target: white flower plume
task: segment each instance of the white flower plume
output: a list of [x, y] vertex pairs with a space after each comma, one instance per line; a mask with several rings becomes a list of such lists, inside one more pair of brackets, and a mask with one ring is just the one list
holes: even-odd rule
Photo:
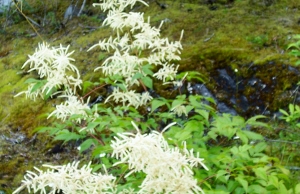
[[128, 106], [133, 106], [137, 108], [140, 106], [147, 104], [152, 99], [151, 95], [147, 92], [145, 92], [141, 94], [131, 90], [132, 91], [127, 91], [123, 92], [119, 91], [119, 88], [114, 88], [113, 92], [105, 101], [105, 103], [109, 101], [112, 97], [115, 102], [119, 103], [119, 102], [123, 104], [123, 106], [127, 105]]
[[[73, 90], [73, 93], [76, 93], [76, 88], [79, 88], [82, 83], [78, 69], [70, 62], [75, 61], [73, 58], [70, 58], [74, 51], [70, 52], [68, 50], [70, 46], [64, 47], [61, 45], [58, 47], [54, 47], [50, 48], [50, 45], [46, 43], [39, 43], [38, 47], [33, 55], [29, 55], [29, 59], [25, 62], [22, 68], [24, 68], [29, 65], [30, 69], [29, 68], [28, 72], [35, 71], [39, 74], [39, 78], [45, 78], [47, 81], [38, 92], [44, 93], [48, 94], [53, 88], [59, 88], [63, 86], [66, 88]], [[29, 96], [31, 95], [26, 94], [31, 91], [32, 87], [31, 85], [25, 95]], [[33, 97], [37, 96], [35, 93]], [[73, 77], [72, 73], [75, 74]]]
[[[66, 165], [60, 166], [42, 165], [48, 168], [48, 170], [44, 172], [39, 169], [35, 167], [35, 169], [38, 173], [27, 171], [27, 174], [24, 176], [23, 185], [13, 192], [13, 194], [17, 194], [27, 187], [29, 193], [33, 192], [34, 193], [40, 192], [42, 194], [54, 194], [60, 191], [66, 194], [108, 194], [114, 193], [115, 186], [114, 182], [116, 177], [107, 174], [100, 174], [92, 173], [91, 162], [81, 168], [78, 168], [79, 162], [74, 162]], [[49, 187], [50, 191], [47, 191]]]
[[[168, 80], [174, 80], [177, 74], [178, 66], [168, 63], [181, 59], [179, 55], [182, 49], [181, 40], [183, 34], [183, 30], [179, 41], [169, 41], [169, 38], [160, 38], [160, 29], [163, 23], [163, 22], [157, 27], [150, 26], [150, 16], [146, 22], [143, 13], [135, 12], [131, 12], [127, 13], [124, 11], [126, 7], [131, 6], [138, 2], [147, 5], [143, 0], [104, 0], [99, 3], [94, 3], [93, 6], [100, 6], [103, 11], [109, 10], [106, 18], [102, 24], [108, 26], [115, 31], [115, 35], [110, 36], [108, 39], [100, 41], [89, 49], [88, 51], [97, 47], [108, 52], [114, 51], [114, 55], [107, 57], [100, 67], [96, 67], [95, 70], [101, 69], [106, 76], [120, 75], [125, 83], [127, 92], [120, 93], [117, 89], [106, 101], [111, 98], [116, 102], [129, 103], [126, 105], [132, 105], [136, 107], [140, 106], [139, 99], [146, 99], [133, 92], [130, 87], [141, 84], [144, 77], [155, 78], [164, 82]], [[157, 71], [155, 74], [147, 72], [142, 67], [146, 65], [157, 66]], [[133, 79], [135, 75], [141, 74], [143, 78]]]
[[146, 177], [141, 186], [139, 193], [176, 193], [180, 194], [185, 193], [203, 193], [202, 189], [197, 185], [197, 181], [193, 177], [193, 173], [191, 168], [200, 165], [207, 169], [207, 167], [203, 164], [202, 160], [197, 153], [197, 157], [193, 156], [193, 151], [189, 151], [184, 147], [183, 153], [176, 147], [171, 149], [160, 132], [153, 131], [149, 134], [141, 135], [136, 125], [133, 123], [138, 132], [137, 134], [129, 133], [125, 133], [119, 134], [111, 144], [113, 151], [112, 155], [121, 161], [114, 164], [127, 163], [131, 171], [126, 177], [135, 172], [143, 171], [146, 175]]
[[59, 96], [59, 97], [63, 97], [66, 98], [66, 101], [56, 106], [56, 109], [47, 117], [50, 118], [51, 116], [55, 116], [55, 117], [64, 121], [69, 117], [72, 115], [81, 115], [81, 117], [75, 120], [79, 123], [81, 122], [81, 119], [86, 119], [88, 116], [85, 110], [91, 108], [88, 106], [88, 102], [86, 103], [84, 103], [71, 93], [68, 94]]

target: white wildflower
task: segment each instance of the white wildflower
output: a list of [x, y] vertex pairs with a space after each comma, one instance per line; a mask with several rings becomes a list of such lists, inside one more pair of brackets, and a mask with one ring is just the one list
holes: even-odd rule
[[54, 194], [60, 191], [66, 194], [71, 194], [75, 193], [82, 194], [109, 194], [114, 193], [115, 187], [114, 182], [116, 178], [114, 176], [106, 174], [100, 174], [92, 173], [91, 162], [81, 168], [78, 168], [79, 162], [74, 162], [66, 165], [60, 166], [42, 165], [48, 168], [48, 170], [43, 172], [43, 171], [35, 167], [35, 169], [38, 173], [27, 171], [27, 174], [24, 176], [23, 185], [14, 191], [13, 194], [17, 194], [27, 187], [29, 193], [33, 192], [34, 193], [40, 192], [42, 194]]
[[31, 69], [27, 72], [36, 71], [37, 71], [41, 79], [42, 78], [52, 73], [52, 69], [50, 65], [49, 65], [52, 61], [55, 54], [48, 43], [42, 42], [44, 43], [40, 43], [36, 49], [34, 54], [33, 55], [29, 55], [29, 59], [26, 61], [22, 67], [22, 69], [29, 64], [30, 68]]
[[137, 57], [133, 55], [131, 55], [127, 53], [123, 53], [123, 55], [117, 48], [114, 54], [114, 55], [108, 58], [104, 61], [102, 66], [95, 69], [95, 71], [99, 69], [102, 69], [103, 73], [107, 76], [111, 76], [117, 74], [118, 74], [124, 77], [129, 77], [131, 78], [138, 70], [137, 68], [143, 61]]
[[[42, 96], [42, 92], [48, 94], [53, 88], [57, 89], [63, 86], [68, 89], [72, 88], [74, 93], [76, 93], [76, 88], [81, 86], [82, 82], [78, 69], [70, 62], [75, 61], [73, 58], [70, 58], [74, 51], [70, 52], [68, 50], [70, 46], [64, 47], [61, 45], [56, 48], [54, 47], [50, 48], [50, 45], [46, 43], [39, 43], [38, 47], [33, 55], [29, 55], [29, 59], [25, 62], [22, 68], [24, 68], [29, 64], [30, 70], [29, 68], [28, 72], [35, 71], [38, 73], [40, 78], [46, 78], [46, 83], [38, 90], [32, 92], [34, 92], [33, 96], [29, 95], [32, 86], [29, 87], [27, 92], [23, 92], [28, 97], [36, 97], [39, 91]], [[72, 72], [76, 74], [76, 77], [67, 74], [68, 72]]]
[[162, 68], [160, 68], [158, 72], [156, 72], [153, 76], [160, 80], [163, 80], [163, 82], [166, 82], [166, 79], [174, 80], [176, 76], [177, 72], [179, 66], [174, 67], [173, 63], [172, 65], [164, 64]]
[[35, 101], [38, 96], [41, 96], [42, 98], [44, 97], [40, 94], [42, 94], [41, 89], [38, 89], [34, 91], [32, 91], [35, 84], [33, 83], [32, 83], [28, 85], [28, 89], [25, 91], [20, 92], [13, 97], [21, 96], [19, 95], [24, 94], [25, 94], [27, 99], [29, 98], [30, 99], [34, 101]]
[[88, 105], [88, 101], [87, 103], [84, 103], [78, 99], [79, 98], [75, 96], [71, 93], [68, 94], [59, 96], [59, 97], [63, 97], [67, 98], [66, 101], [61, 104], [57, 105], [56, 108], [48, 117], [49, 119], [51, 116], [55, 116], [55, 117], [64, 121], [69, 117], [72, 115], [81, 115], [82, 117], [75, 120], [79, 123], [80, 123], [82, 119], [86, 119], [88, 116], [85, 110], [88, 109], [90, 109]]
[[141, 135], [136, 125], [132, 123], [138, 132], [137, 134], [127, 133], [118, 134], [119, 137], [115, 137], [115, 140], [110, 144], [113, 149], [113, 154], [111, 155], [121, 161], [114, 164], [115, 165], [126, 162], [131, 170], [126, 176], [126, 177], [135, 172], [143, 171], [147, 176], [140, 187], [141, 189], [138, 193], [199, 193], [199, 192], [203, 193], [202, 189], [197, 185], [197, 181], [193, 177], [193, 173], [191, 168], [195, 166], [200, 165], [207, 169], [207, 167], [202, 163], [203, 159], [199, 158], [199, 154], [197, 159], [191, 151], [184, 150], [183, 154], [178, 148], [170, 148], [161, 133], [153, 131], [149, 134]]
[[[138, 0], [105, 0], [100, 3], [94, 3], [93, 6], [100, 6], [103, 11], [108, 11], [107, 17], [102, 24], [112, 28], [116, 33], [116, 38], [110, 37], [107, 40], [101, 41], [90, 48], [88, 51], [98, 46], [103, 50], [110, 52], [110, 50], [114, 50], [114, 54], [106, 59], [101, 66], [96, 68], [95, 70], [101, 69], [106, 76], [121, 75], [125, 83], [127, 91], [122, 93], [116, 90], [108, 97], [107, 101], [112, 98], [117, 102], [137, 107], [149, 101], [149, 95], [139, 95], [133, 91], [130, 91], [130, 87], [134, 85], [138, 85], [142, 79], [134, 79], [134, 76], [139, 73], [143, 76], [149, 76], [149, 74], [143, 72], [143, 66], [148, 64], [157, 66], [160, 68], [156, 73], [151, 76], [164, 82], [168, 80], [174, 80], [177, 74], [178, 66], [167, 64], [171, 61], [176, 60], [180, 60], [179, 54], [181, 53], [182, 47], [180, 40], [182, 39], [183, 31], [182, 32], [179, 41], [170, 42], [167, 38], [160, 38], [160, 29], [163, 23], [162, 21], [159, 27], [152, 27], [150, 24], [150, 17], [148, 17], [148, 21], [144, 21], [144, 14], [132, 12], [126, 13], [124, 11], [126, 7], [131, 6], [138, 2], [148, 5], [144, 1]], [[142, 103], [140, 99], [146, 99]]]
[[188, 74], [189, 73], [186, 73], [183, 78], [179, 81], [168, 82], [164, 82], [163, 85], [169, 84], [173, 84], [175, 88], [179, 88], [182, 87], [185, 80]]
[[136, 93], [136, 92], [132, 90], [123, 92], [119, 91], [119, 88], [114, 88], [113, 92], [105, 101], [106, 104], [109, 100], [109, 99], [113, 98], [113, 99], [116, 103], [120, 103], [119, 102], [123, 104], [123, 106], [128, 105], [126, 106], [131, 106], [131, 105], [137, 108], [140, 106], [144, 105], [149, 102], [152, 98], [148, 92], [142, 93], [144, 94]]
[[180, 117], [184, 114], [186, 116], [188, 116], [188, 114], [185, 106], [183, 105], [178, 105], [174, 107], [171, 109], [171, 110], [173, 114], [175, 114]]

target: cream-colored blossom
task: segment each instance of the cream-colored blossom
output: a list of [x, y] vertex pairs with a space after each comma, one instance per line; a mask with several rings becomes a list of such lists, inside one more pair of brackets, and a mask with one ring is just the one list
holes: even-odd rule
[[41, 89], [37, 89], [36, 91], [32, 91], [33, 88], [35, 84], [33, 83], [32, 83], [28, 85], [28, 89], [25, 91], [20, 92], [13, 97], [21, 96], [19, 95], [24, 94], [26, 95], [26, 98], [28, 98], [34, 101], [35, 101], [38, 96], [42, 97], [43, 98], [42, 94]]
[[160, 80], [163, 80], [163, 82], [166, 82], [167, 79], [172, 80], [174, 80], [176, 76], [177, 72], [179, 66], [174, 67], [173, 63], [172, 65], [164, 64], [163, 67], [158, 70], [158, 72], [157, 72], [152, 76], [155, 77]]
[[115, 177], [107, 173], [103, 174], [97, 174], [92, 172], [91, 163], [89, 163], [80, 168], [78, 167], [80, 162], [74, 162], [62, 166], [42, 165], [48, 168], [45, 172], [35, 167], [36, 172], [27, 171], [21, 186], [12, 193], [16, 194], [27, 188], [28, 192], [38, 193], [43, 194], [54, 194], [60, 191], [66, 194], [110, 194], [115, 193]]
[[[129, 77], [131, 78], [137, 71], [138, 73], [138, 68], [143, 61], [139, 58], [137, 56], [131, 55], [128, 53], [121, 53], [117, 48], [114, 54], [114, 55], [108, 58], [103, 62], [102, 66], [95, 69], [95, 71], [99, 69], [102, 69], [103, 73], [107, 76], [111, 76], [117, 74], [122, 76], [126, 78]], [[126, 83], [129, 84], [131, 83]]]
[[[29, 65], [30, 70], [29, 68], [28, 72], [35, 71], [38, 73], [40, 78], [46, 79], [46, 82], [39, 90], [35, 91], [33, 97], [38, 95], [37, 92], [45, 93], [48, 94], [53, 88], [57, 89], [63, 87], [70, 89], [71, 87], [74, 93], [76, 93], [76, 88], [79, 88], [82, 83], [78, 69], [71, 62], [75, 60], [69, 56], [75, 51], [69, 52], [68, 50], [70, 46], [64, 47], [61, 45], [58, 47], [52, 47], [51, 49], [49, 44], [43, 42], [38, 45], [38, 47], [33, 55], [29, 55], [29, 59], [25, 62], [22, 68], [24, 68]], [[25, 93], [27, 97], [28, 97], [32, 87], [29, 87]], [[75, 78], [72, 74], [72, 72], [76, 74]]]
[[188, 116], [188, 114], [185, 106], [183, 105], [178, 105], [173, 108], [171, 110], [172, 113], [175, 114], [180, 117], [184, 114], [186, 116]]
[[[100, 3], [92, 4], [95, 6], [100, 6], [103, 11], [108, 11], [107, 17], [102, 24], [112, 28], [115, 32], [115, 36], [111, 36], [106, 40], [100, 41], [89, 49], [90, 50], [98, 46], [103, 50], [110, 52], [111, 50], [115, 51], [113, 55], [105, 59], [101, 66], [95, 68], [95, 70], [101, 70], [107, 76], [119, 75], [123, 77], [124, 82], [126, 86], [126, 92], [121, 92], [116, 90], [107, 98], [106, 102], [111, 99], [129, 106], [132, 105], [136, 107], [146, 103], [150, 99], [149, 96], [142, 97], [130, 89], [131, 86], [139, 84], [141, 80], [134, 79], [134, 77], [138, 72], [144, 76], [150, 76], [143, 72], [143, 65], [154, 65], [158, 67], [158, 71], [151, 76], [164, 82], [168, 80], [174, 80], [176, 76], [178, 67], [172, 64], [168, 64], [170, 61], [179, 60], [182, 47], [180, 41], [184, 32], [182, 31], [179, 41], [169, 41], [169, 38], [160, 38], [160, 29], [163, 23], [163, 22], [157, 27], [150, 26], [150, 16], [146, 22], [143, 13], [139, 13], [133, 12], [125, 13], [125, 7], [132, 6], [137, 2], [147, 4], [143, 1], [135, 0], [113, 0], [107, 1], [105, 0]], [[142, 104], [141, 99], [146, 99]]]
[[113, 92], [105, 101], [106, 104], [111, 98], [117, 103], [122, 103], [124, 107], [125, 105], [129, 106], [133, 106], [137, 108], [140, 106], [145, 105], [149, 102], [152, 98], [148, 92], [144, 92], [143, 94], [137, 93], [136, 92], [132, 90], [123, 92], [118, 90], [120, 89], [118, 88], [114, 88]]
[[[137, 134], [129, 133], [125, 133], [119, 134], [111, 144], [113, 151], [112, 156], [120, 160], [120, 161], [114, 164], [115, 165], [122, 163], [128, 164], [131, 171], [124, 177], [126, 177], [133, 173], [142, 171], [147, 175], [143, 182], [138, 193], [176, 193], [180, 194], [185, 193], [203, 193], [202, 189], [197, 185], [197, 181], [193, 177], [193, 171], [190, 169], [195, 166], [200, 165], [207, 169], [207, 167], [202, 163], [203, 159], [194, 156], [193, 151], [189, 151], [184, 147], [183, 153], [176, 147], [171, 149], [162, 134], [155, 131], [153, 131], [149, 134], [141, 135], [136, 125], [132, 123], [138, 132]], [[163, 131], [170, 127], [168, 126]]]
[[132, 123], [138, 132], [137, 134], [129, 133], [125, 133], [119, 134], [111, 144], [113, 151], [112, 156], [120, 160], [120, 161], [114, 164], [115, 165], [122, 163], [128, 164], [131, 171], [124, 177], [126, 177], [133, 173], [142, 171], [147, 175], [143, 182], [138, 193], [176, 193], [180, 194], [185, 193], [203, 193], [202, 189], [197, 185], [197, 181], [193, 177], [193, 172], [191, 168], [198, 165], [203, 166], [206, 170], [207, 168], [203, 163], [201, 158], [197, 158], [193, 155], [193, 151], [188, 151], [184, 146], [184, 151], [182, 152], [176, 147], [171, 149], [160, 132], [153, 131], [149, 134], [141, 135], [136, 125]]
[[82, 119], [86, 119], [88, 116], [85, 110], [91, 108], [88, 106], [88, 102], [86, 103], [84, 103], [75, 96], [70, 92], [69, 93], [69, 94], [58, 96], [61, 97], [67, 98], [65, 99], [67, 100], [57, 106], [56, 104], [56, 109], [47, 117], [49, 118], [53, 116], [64, 121], [72, 115], [81, 115], [81, 117], [76, 119], [77, 123], [80, 123]]
[[163, 85], [169, 84], [173, 84], [175, 88], [179, 88], [182, 87], [185, 80], [188, 74], [189, 73], [186, 73], [183, 78], [179, 81], [166, 82], [165, 81]]

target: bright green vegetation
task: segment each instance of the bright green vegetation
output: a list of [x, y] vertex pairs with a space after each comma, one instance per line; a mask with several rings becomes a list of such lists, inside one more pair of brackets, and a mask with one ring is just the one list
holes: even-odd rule
[[[29, 142], [30, 147], [23, 148], [22, 143], [15, 146], [0, 138], [0, 175], [1, 185], [0, 190], [9, 193], [20, 184], [23, 173], [34, 165], [39, 166], [39, 161], [62, 164], [74, 159], [91, 160], [98, 164], [103, 163], [109, 167], [113, 162], [108, 159], [98, 157], [101, 152], [110, 152], [109, 142], [115, 133], [133, 129], [130, 122], [133, 118], [145, 132], [149, 129], [159, 129], [168, 122], [175, 121], [180, 124], [166, 132], [164, 137], [171, 138], [170, 144], [180, 146], [183, 140], [187, 141], [187, 147], [199, 151], [210, 171], [199, 169], [194, 171], [199, 184], [208, 193], [299, 193], [300, 173], [293, 167], [300, 167], [299, 139], [300, 135], [299, 125], [300, 109], [292, 104], [296, 95], [299, 76], [288, 69], [287, 65], [297, 68], [299, 53], [298, 43], [291, 45], [292, 55], [288, 54], [287, 46], [296, 41], [293, 36], [299, 32], [300, 4], [297, 0], [273, 1], [259, 1], [237, 0], [232, 3], [221, 1], [211, 5], [194, 1], [161, 1], [169, 6], [164, 10], [151, 0], [149, 7], [135, 7], [135, 11], [145, 12], [145, 17], [151, 16], [151, 24], [157, 26], [165, 19], [161, 34], [172, 40], [178, 40], [181, 30], [184, 29], [183, 48], [180, 64], [180, 71], [195, 71], [199, 73], [209, 89], [226, 102], [230, 101], [216, 87], [216, 82], [213, 78], [217, 69], [238, 70], [238, 77], [247, 80], [254, 76], [262, 80], [274, 92], [263, 92], [260, 97], [268, 105], [269, 111], [282, 111], [283, 117], [275, 120], [269, 114], [265, 117], [255, 114], [255, 107], [250, 107], [248, 111], [240, 116], [222, 115], [216, 114], [215, 105], [211, 103], [211, 107], [203, 105], [199, 96], [186, 96], [154, 82], [154, 90], [163, 97], [151, 102], [152, 112], [147, 112], [144, 106], [138, 110], [130, 109], [124, 114], [124, 107], [104, 105], [98, 109], [101, 113], [101, 119], [90, 123], [87, 127], [96, 127], [99, 134], [95, 139], [75, 131], [82, 126], [75, 126], [70, 122], [52, 124], [53, 120], [46, 120], [47, 114], [53, 110], [52, 104], [56, 104], [60, 101], [56, 99], [32, 102], [22, 97], [14, 98], [15, 94], [25, 89], [24, 81], [35, 75], [24, 73], [21, 67], [27, 58], [27, 54], [32, 54], [41, 38], [33, 35], [34, 31], [23, 18], [15, 13], [9, 18], [13, 24], [1, 29], [0, 40], [1, 44], [0, 57], [0, 117], [1, 121], [0, 135], [11, 136], [10, 130], [13, 134], [24, 133], [29, 137], [23, 143]], [[91, 16], [84, 15], [78, 18], [74, 18], [62, 26], [63, 14], [68, 5], [68, 1], [58, 1], [58, 5], [50, 1], [32, 1], [28, 0], [23, 12], [30, 17], [39, 20], [41, 28], [36, 27], [44, 40], [54, 45], [71, 45], [70, 49], [75, 51], [75, 63], [85, 80], [85, 86], [80, 95], [84, 95], [94, 88], [88, 83], [99, 82], [100, 72], [92, 72], [111, 53], [102, 53], [98, 50], [86, 51], [90, 46], [111, 35], [111, 29], [100, 28], [102, 12], [91, 6], [92, 1], [87, 1], [87, 9]], [[188, 109], [194, 111], [186, 117], [170, 115], [168, 111], [179, 104], [187, 105]], [[57, 160], [56, 154], [47, 154], [52, 146], [66, 142], [65, 147], [70, 153], [62, 152]], [[81, 139], [81, 152], [88, 151], [79, 155], [74, 148], [75, 140]], [[250, 87], [245, 87], [243, 93], [247, 98], [256, 91]], [[44, 133], [34, 136], [34, 130], [38, 128], [51, 133], [51, 138]], [[93, 91], [91, 98], [106, 94], [104, 89]], [[111, 168], [111, 172], [120, 172], [124, 169]], [[2, 15], [0, 23], [10, 22]], [[137, 179], [122, 181], [134, 184]], [[276, 84], [269, 81], [273, 77], [277, 78]], [[37, 141], [32, 145], [31, 140]], [[266, 7], [265, 2], [271, 4]], [[37, 11], [44, 8], [44, 12]], [[143, 173], [136, 176], [143, 177]], [[52, 142], [52, 136], [56, 141]], [[95, 149], [91, 149], [92, 144]], [[4, 150], [4, 146], [9, 148]]]

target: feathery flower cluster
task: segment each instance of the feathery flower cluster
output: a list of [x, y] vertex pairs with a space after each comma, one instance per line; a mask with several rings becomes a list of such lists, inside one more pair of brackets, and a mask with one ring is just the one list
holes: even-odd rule
[[[177, 147], [171, 149], [160, 132], [153, 131], [149, 134], [141, 135], [138, 128], [132, 121], [132, 123], [138, 132], [137, 134], [127, 133], [119, 134], [111, 144], [113, 151], [112, 155], [121, 161], [114, 164], [127, 163], [131, 171], [126, 177], [135, 172], [143, 171], [146, 175], [146, 177], [140, 186], [141, 190], [138, 193], [175, 193], [179, 194], [186, 193], [203, 193], [202, 189], [197, 185], [197, 181], [193, 177], [193, 173], [191, 169], [199, 164], [207, 170], [208, 170], [204, 163], [202, 158], [199, 158], [199, 152], [195, 158], [192, 150], [187, 150], [184, 144], [183, 154]], [[163, 131], [170, 127], [169, 124]]]
[[180, 117], [184, 114], [186, 116], [188, 116], [187, 109], [186, 111], [186, 106], [182, 105], [178, 105], [173, 108], [171, 110], [172, 113], [175, 114]]
[[[85, 103], [81, 101], [75, 96], [76, 92], [76, 87], [81, 88], [82, 81], [78, 70], [71, 62], [75, 60], [69, 57], [74, 51], [68, 53], [69, 46], [64, 48], [61, 44], [58, 48], [54, 47], [50, 48], [50, 45], [46, 43], [40, 43], [38, 47], [33, 55], [29, 55], [29, 58], [21, 68], [25, 68], [28, 64], [30, 68], [27, 72], [35, 71], [39, 74], [39, 78], [44, 78], [44, 80], [40, 80], [31, 82], [28, 87], [27, 91], [21, 92], [15, 96], [18, 96], [22, 94], [26, 94], [26, 97], [35, 100], [37, 96], [43, 97], [43, 94], [48, 94], [53, 88], [58, 89], [63, 86], [64, 90], [54, 93], [59, 95], [59, 97], [63, 97], [67, 99], [63, 104], [57, 105], [56, 108], [48, 117], [55, 116], [59, 119], [64, 121], [70, 116], [75, 114], [79, 114], [86, 118], [87, 116], [85, 109], [89, 109], [88, 103]], [[66, 74], [69, 72], [73, 72], [76, 76]], [[81, 120], [80, 118], [75, 121], [80, 122]], [[35, 87], [37, 83], [39, 87]]]
[[30, 171], [24, 176], [23, 185], [14, 191], [13, 194], [17, 194], [27, 187], [29, 193], [33, 192], [34, 193], [40, 192], [42, 194], [54, 194], [60, 191], [66, 194], [72, 194], [76, 193], [81, 194], [109, 194], [114, 193], [115, 183], [114, 185], [115, 177], [107, 174], [98, 174], [92, 173], [92, 168], [90, 168], [91, 163], [84, 165], [81, 169], [78, 168], [79, 162], [74, 162], [66, 165], [60, 166], [42, 165], [48, 168], [48, 170], [44, 172], [39, 169], [35, 167], [35, 170], [38, 171], [38, 174]]
[[112, 95], [109, 96], [105, 101], [105, 103], [109, 101], [110, 98], [113, 98], [116, 103], [120, 102], [124, 105], [123, 106], [127, 105], [128, 106], [133, 106], [136, 108], [145, 104], [151, 100], [152, 100], [152, 98], [148, 92], [145, 92], [141, 94], [139, 93], [135, 93], [135, 91], [131, 91], [121, 92], [118, 88], [114, 88]]
[[[137, 73], [147, 77], [147, 75], [143, 70], [142, 66], [146, 64], [154, 65], [160, 67], [157, 73], [150, 75], [164, 82], [168, 80], [174, 80], [176, 76], [178, 67], [168, 63], [171, 61], [180, 59], [179, 55], [182, 48], [180, 41], [182, 37], [182, 33], [179, 41], [170, 42], [167, 38], [160, 38], [160, 30], [162, 23], [158, 28], [150, 26], [150, 18], [146, 23], [144, 20], [143, 13], [139, 13], [131, 12], [127, 13], [123, 10], [129, 6], [133, 7], [135, 3], [139, 2], [145, 5], [147, 5], [143, 0], [103, 0], [102, 3], [94, 3], [93, 6], [100, 6], [103, 11], [108, 11], [107, 17], [102, 24], [108, 26], [116, 31], [116, 36], [114, 39], [111, 35], [107, 40], [103, 40], [91, 47], [88, 51], [96, 47], [99, 47], [103, 50], [107, 51], [114, 50], [114, 54], [106, 59], [102, 65], [94, 70], [101, 69], [106, 76], [112, 76], [116, 74], [121, 75], [125, 81], [125, 87], [128, 87], [123, 92], [122, 102], [128, 102], [132, 106], [132, 101], [144, 98], [137, 98], [138, 94], [133, 95], [131, 90], [128, 88], [134, 85], [138, 85], [139, 83], [134, 77]], [[115, 92], [108, 98], [112, 98], [116, 101], [120, 101], [120, 97], [113, 97], [117, 94], [121, 94], [119, 92]], [[140, 101], [140, 103], [134, 103], [134, 106], [141, 106], [148, 101]], [[132, 100], [124, 100], [125, 96], [132, 96], [136, 98]], [[142, 55], [140, 54], [144, 51], [147, 51]]]
[[[146, 176], [137, 192], [130, 188], [129, 190], [117, 191], [115, 182], [116, 178], [112, 175], [109, 175], [104, 166], [105, 174], [100, 174], [93, 173], [90, 167], [91, 163], [85, 165], [81, 168], [78, 168], [79, 162], [75, 162], [60, 166], [42, 165], [48, 168], [46, 172], [34, 167], [38, 174], [30, 171], [24, 176], [23, 184], [12, 193], [16, 194], [27, 188], [29, 192], [45, 194], [53, 194], [59, 191], [68, 194], [78, 193], [87, 194], [93, 194], [133, 193], [141, 194], [148, 193], [169, 193], [180, 194], [185, 193], [189, 194], [196, 193], [203, 193], [202, 189], [197, 185], [197, 181], [193, 177], [193, 171], [190, 169], [199, 165], [208, 170], [204, 163], [202, 158], [199, 157], [199, 153], [195, 156], [193, 150], [187, 150], [185, 142], [182, 151], [175, 147], [171, 148], [166, 141], [161, 133], [153, 131], [149, 134], [142, 135], [139, 131], [138, 127], [132, 122], [133, 125], [138, 132], [137, 134], [129, 133], [118, 134], [119, 137], [115, 137], [111, 144], [113, 151], [112, 156], [119, 160], [114, 166], [123, 163], [128, 164], [131, 171], [125, 176], [125, 178], [135, 172], [144, 172]], [[163, 132], [176, 123], [172, 123], [163, 129]]]
[[[29, 59], [26, 61], [22, 67], [23, 68], [29, 64], [30, 68], [28, 72], [35, 71], [38, 73], [40, 78], [46, 78], [47, 80], [46, 84], [41, 88], [40, 92], [48, 94], [53, 88], [59, 88], [62, 86], [73, 89], [73, 93], [76, 93], [76, 88], [81, 86], [82, 82], [78, 69], [70, 62], [75, 60], [69, 56], [75, 51], [68, 52], [69, 46], [64, 48], [61, 44], [59, 48], [50, 48], [50, 45], [46, 43], [41, 43], [38, 47], [33, 55], [29, 55]], [[75, 78], [73, 75], [67, 75], [68, 70], [76, 74]], [[33, 85], [30, 85], [28, 91], [31, 91]]]
[[60, 119], [63, 121], [64, 121], [69, 117], [72, 115], [80, 115], [83, 117], [76, 119], [77, 123], [80, 123], [82, 118], [84, 119], [88, 117], [88, 116], [85, 110], [90, 108], [88, 105], [88, 101], [87, 103], [83, 103], [83, 102], [77, 99], [79, 98], [71, 94], [67, 94], [69, 95], [62, 95], [58, 97], [65, 97], [67, 100], [63, 102], [63, 103], [56, 106], [56, 109], [47, 117], [49, 118], [54, 115], [56, 116], [56, 118]]

